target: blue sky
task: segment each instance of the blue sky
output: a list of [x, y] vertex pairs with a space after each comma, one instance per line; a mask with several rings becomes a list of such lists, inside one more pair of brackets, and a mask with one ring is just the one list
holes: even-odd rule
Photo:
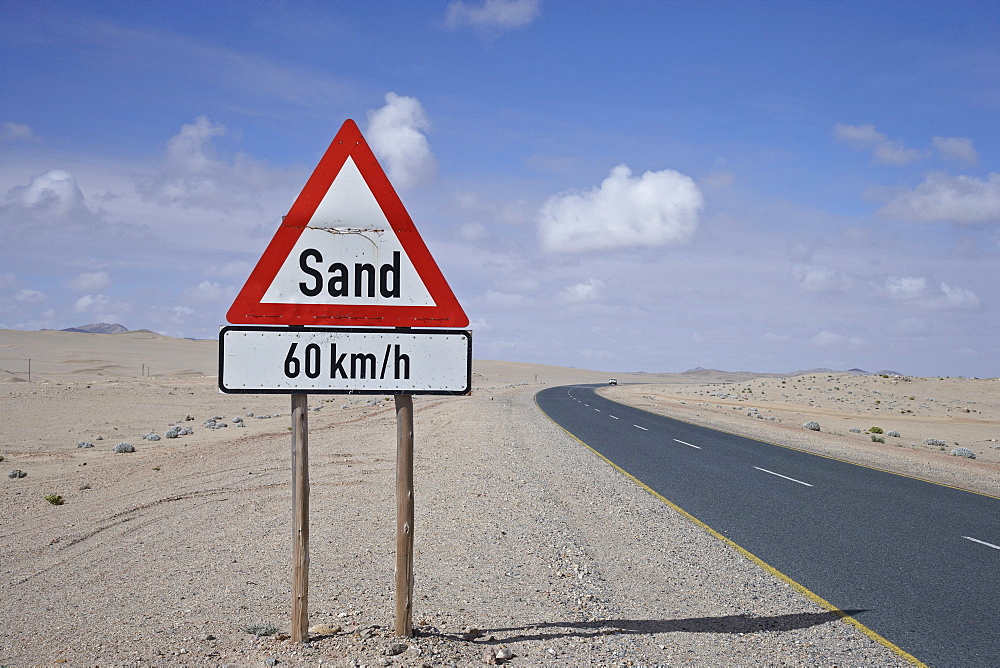
[[765, 371], [857, 367], [925, 375], [1000, 376], [1000, 4], [993, 2], [536, 2], [531, 0], [442, 2], [5, 2], [0, 13], [0, 328], [62, 328], [101, 320], [178, 336], [214, 338], [237, 291], [344, 119], [356, 119], [473, 324], [475, 357], [615, 370], [680, 371], [696, 366]]

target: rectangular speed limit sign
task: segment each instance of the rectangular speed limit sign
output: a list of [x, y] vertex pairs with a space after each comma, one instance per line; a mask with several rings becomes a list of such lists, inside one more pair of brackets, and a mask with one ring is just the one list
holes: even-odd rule
[[471, 386], [471, 332], [463, 330], [397, 330], [226, 326], [220, 332], [220, 391], [228, 393], [428, 394], [464, 395], [469, 393]]

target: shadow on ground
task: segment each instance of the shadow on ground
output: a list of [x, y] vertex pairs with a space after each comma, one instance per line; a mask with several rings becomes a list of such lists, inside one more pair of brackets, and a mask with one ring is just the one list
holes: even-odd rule
[[[545, 622], [516, 627], [484, 629], [480, 633], [490, 643], [548, 640], [560, 638], [587, 638], [618, 634], [653, 634], [677, 632], [739, 634], [796, 630], [824, 624], [863, 612], [863, 610], [836, 610], [816, 613], [800, 613], [759, 617], [747, 615], [736, 615], [659, 620], [633, 620], [613, 619], [579, 622]], [[455, 639], [470, 640], [475, 638], [466, 636]]]

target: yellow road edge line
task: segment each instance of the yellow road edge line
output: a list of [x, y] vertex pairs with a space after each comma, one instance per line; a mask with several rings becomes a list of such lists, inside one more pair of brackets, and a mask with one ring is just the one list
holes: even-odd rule
[[619, 405], [680, 422], [758, 442], [821, 457], [840, 462], [931, 484], [983, 496], [987, 498], [1000, 500], [1000, 496], [990, 494], [966, 488], [935, 481], [920, 477], [856, 462], [824, 454], [798, 447], [777, 443], [702, 424], [652, 411], [642, 407], [629, 404], [605, 396], [595, 391], [594, 393], [603, 398]]
[[538, 405], [536, 397], [533, 402], [543, 415], [572, 438], [589, 450], [643, 490], [743, 556], [759, 567], [788, 585], [809, 600], [832, 613], [846, 623], [854, 627], [875, 642], [885, 647], [898, 656], [921, 668], [929, 668], [929, 666], [834, 605], [785, 574], [692, 515], [676, 504], [660, 494], [586, 443], [553, 419]]

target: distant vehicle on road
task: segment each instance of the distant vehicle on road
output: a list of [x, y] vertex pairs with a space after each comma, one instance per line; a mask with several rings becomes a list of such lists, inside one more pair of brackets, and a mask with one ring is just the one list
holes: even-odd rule
[[609, 385], [617, 385], [618, 383], [617, 379], [613, 378], [612, 377], [609, 381]]

